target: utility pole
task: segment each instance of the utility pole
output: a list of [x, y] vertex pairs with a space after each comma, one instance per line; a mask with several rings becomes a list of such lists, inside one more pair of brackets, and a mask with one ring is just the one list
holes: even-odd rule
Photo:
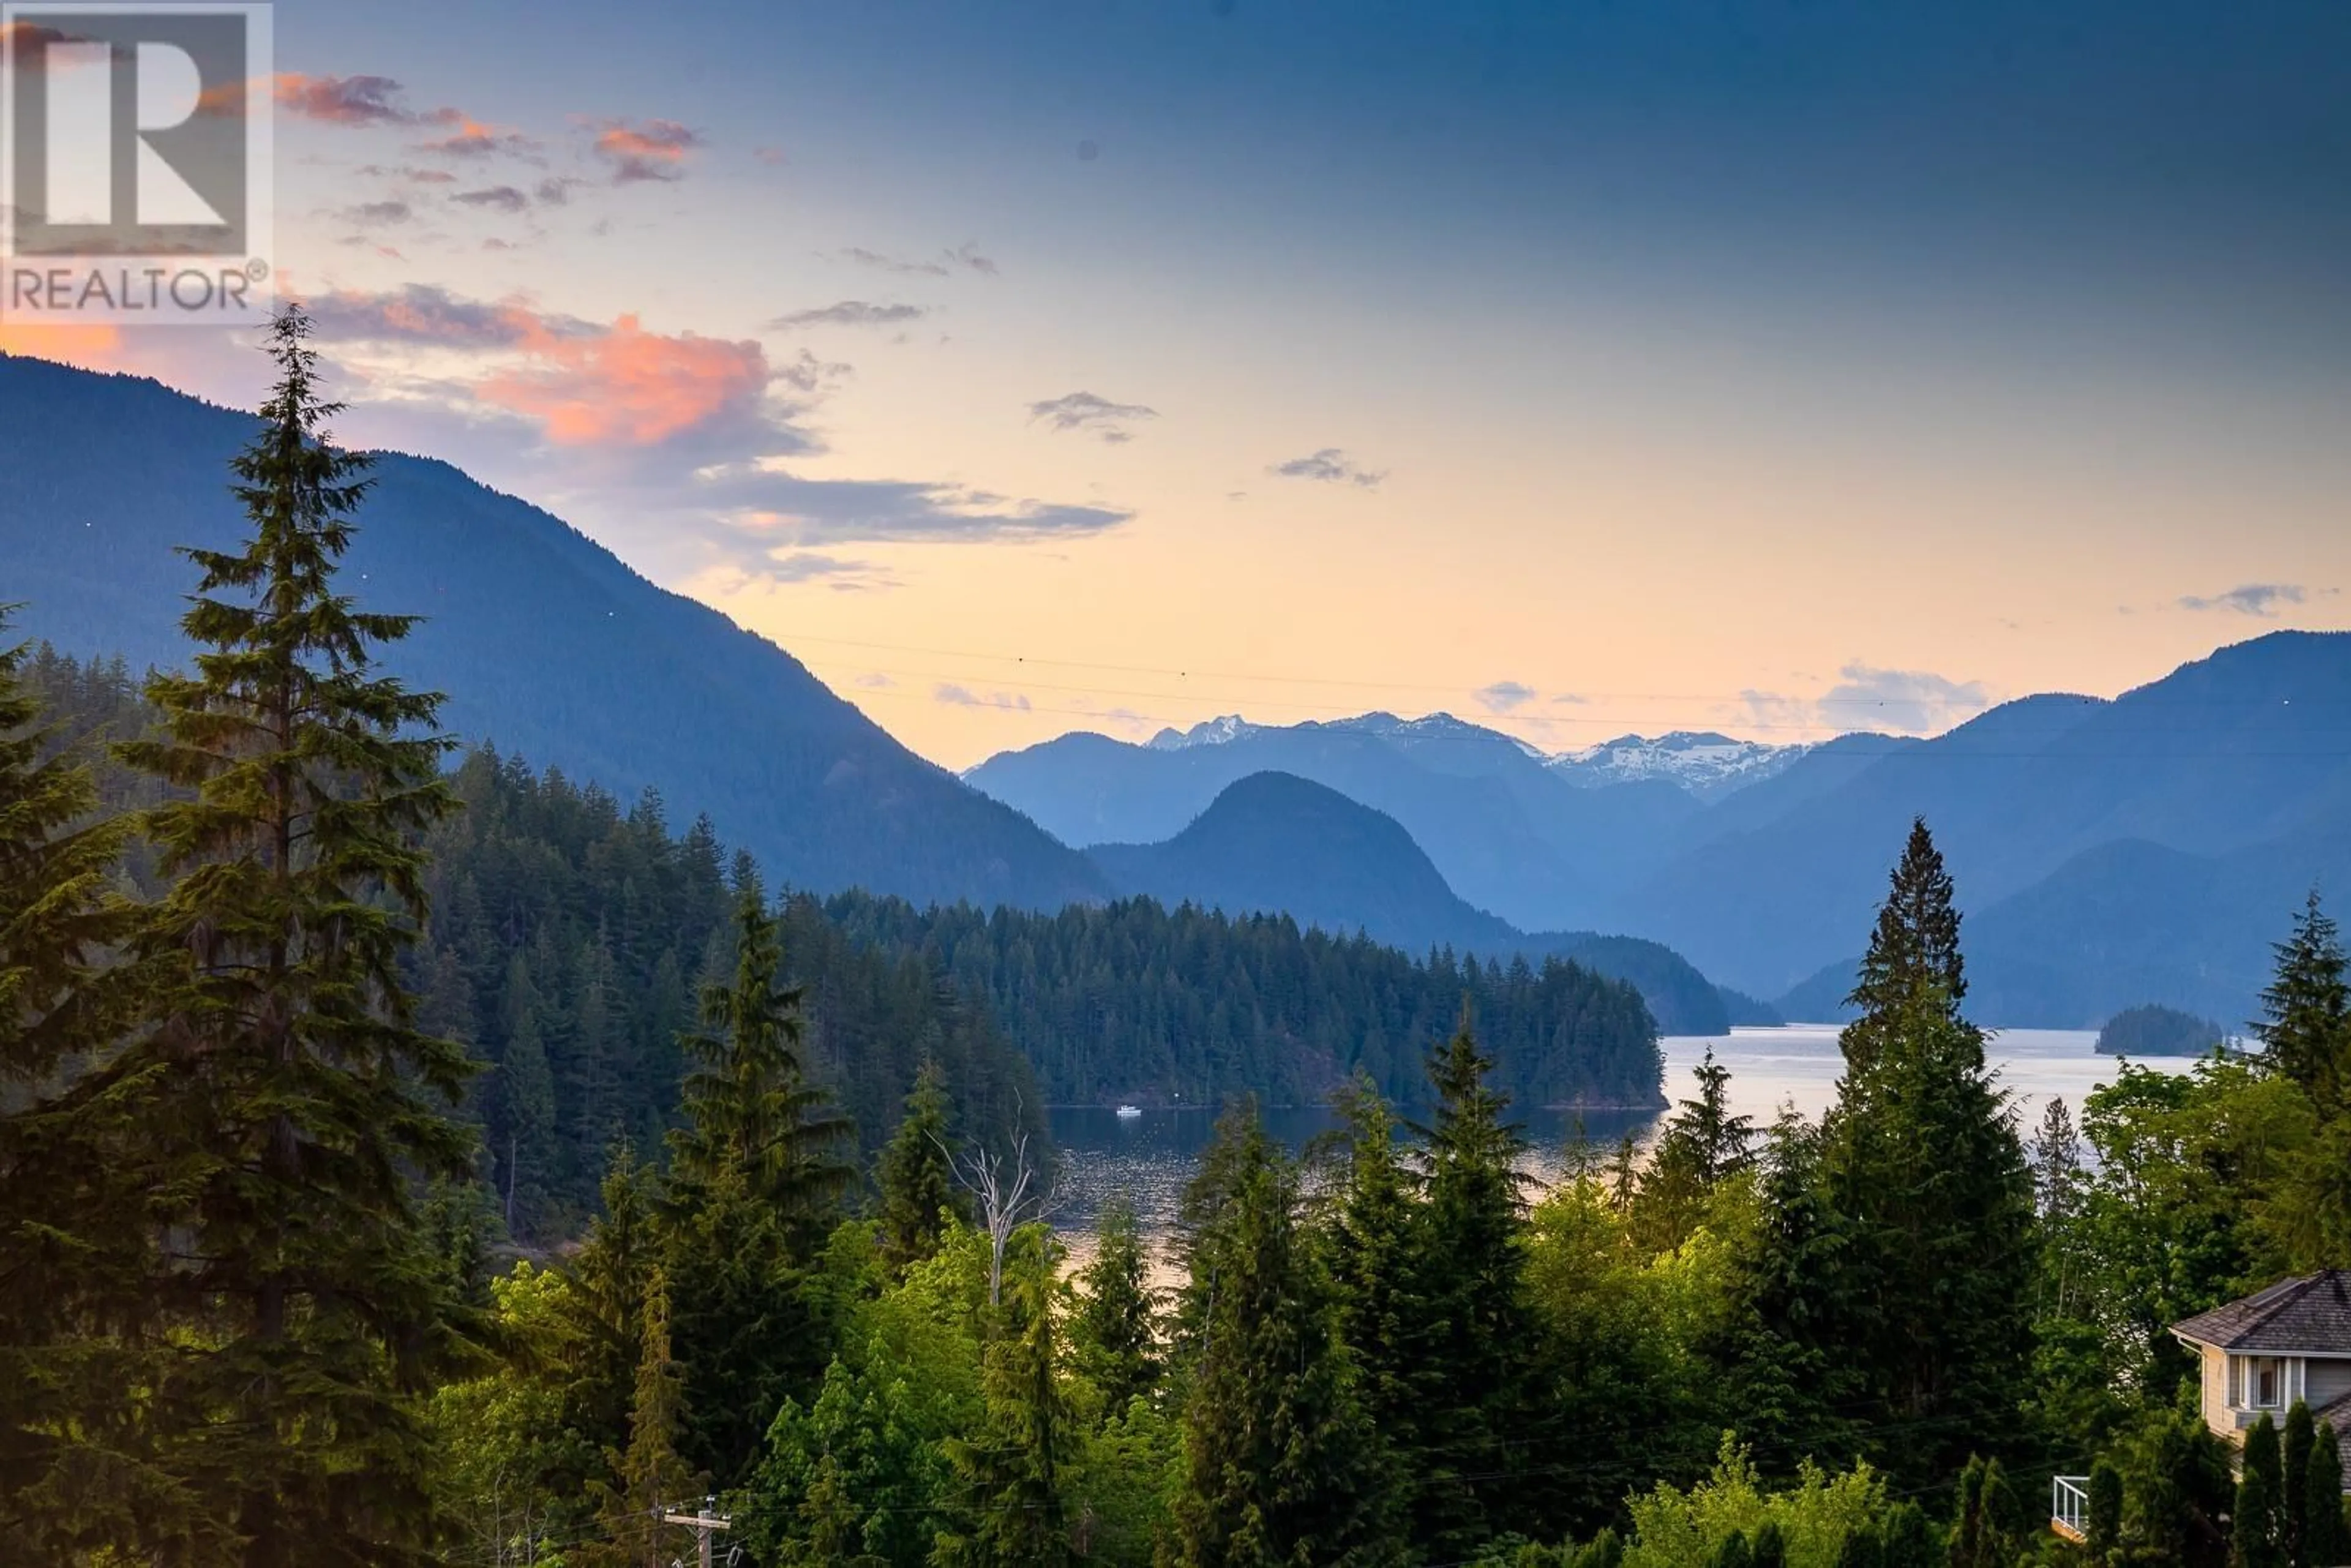
[[700, 1568], [713, 1568], [713, 1535], [728, 1530], [732, 1517], [716, 1515], [715, 1511], [716, 1496], [706, 1497], [703, 1509], [695, 1514], [665, 1511], [662, 1517], [664, 1523], [693, 1528], [697, 1531]]

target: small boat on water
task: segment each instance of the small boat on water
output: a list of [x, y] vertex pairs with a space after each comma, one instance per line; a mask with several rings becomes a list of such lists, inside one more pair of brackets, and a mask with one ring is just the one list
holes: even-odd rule
[[1116, 1115], [1120, 1120], [1137, 1119], [1142, 1115], [1141, 1109], [1132, 1104], [1120, 1104], [1116, 1110]]

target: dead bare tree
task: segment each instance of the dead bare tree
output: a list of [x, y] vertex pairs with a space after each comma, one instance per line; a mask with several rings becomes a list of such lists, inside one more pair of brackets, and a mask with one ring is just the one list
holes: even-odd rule
[[1004, 1260], [1011, 1236], [1023, 1223], [1048, 1220], [1061, 1207], [1058, 1184], [1047, 1184], [1031, 1155], [1029, 1133], [1024, 1129], [1014, 1134], [1008, 1147], [993, 1147], [976, 1142], [962, 1152], [946, 1151], [955, 1178], [975, 1199], [991, 1247], [988, 1300], [991, 1307], [999, 1305]]

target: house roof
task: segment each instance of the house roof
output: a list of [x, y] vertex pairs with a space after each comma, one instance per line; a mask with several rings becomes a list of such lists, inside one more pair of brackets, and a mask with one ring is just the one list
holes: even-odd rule
[[2333, 1270], [2308, 1276], [2286, 1279], [2259, 1292], [2175, 1324], [2172, 1332], [2184, 1341], [2232, 1352], [2286, 1354], [2315, 1352], [2351, 1354], [2351, 1270]]

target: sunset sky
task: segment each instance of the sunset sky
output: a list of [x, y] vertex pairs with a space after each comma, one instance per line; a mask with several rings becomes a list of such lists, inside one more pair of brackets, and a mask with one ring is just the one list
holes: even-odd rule
[[[2351, 5], [2336, 0], [1553, 0], [1553, 4], [832, 0], [662, 7], [574, 0], [559, 25], [491, 0], [278, 5], [279, 269], [313, 309], [350, 401], [345, 438], [439, 455], [565, 517], [642, 570], [771, 636], [918, 751], [954, 767], [1073, 727], [1136, 737], [1225, 712], [1278, 723], [1382, 708], [1470, 716], [1552, 748], [1683, 727], [1783, 740], [1855, 727], [1929, 731], [2027, 691], [2114, 692], [2266, 629], [2351, 627]], [[0, 329], [0, 347], [144, 372], [225, 402], [256, 400], [261, 359], [207, 330], [65, 335]]]

